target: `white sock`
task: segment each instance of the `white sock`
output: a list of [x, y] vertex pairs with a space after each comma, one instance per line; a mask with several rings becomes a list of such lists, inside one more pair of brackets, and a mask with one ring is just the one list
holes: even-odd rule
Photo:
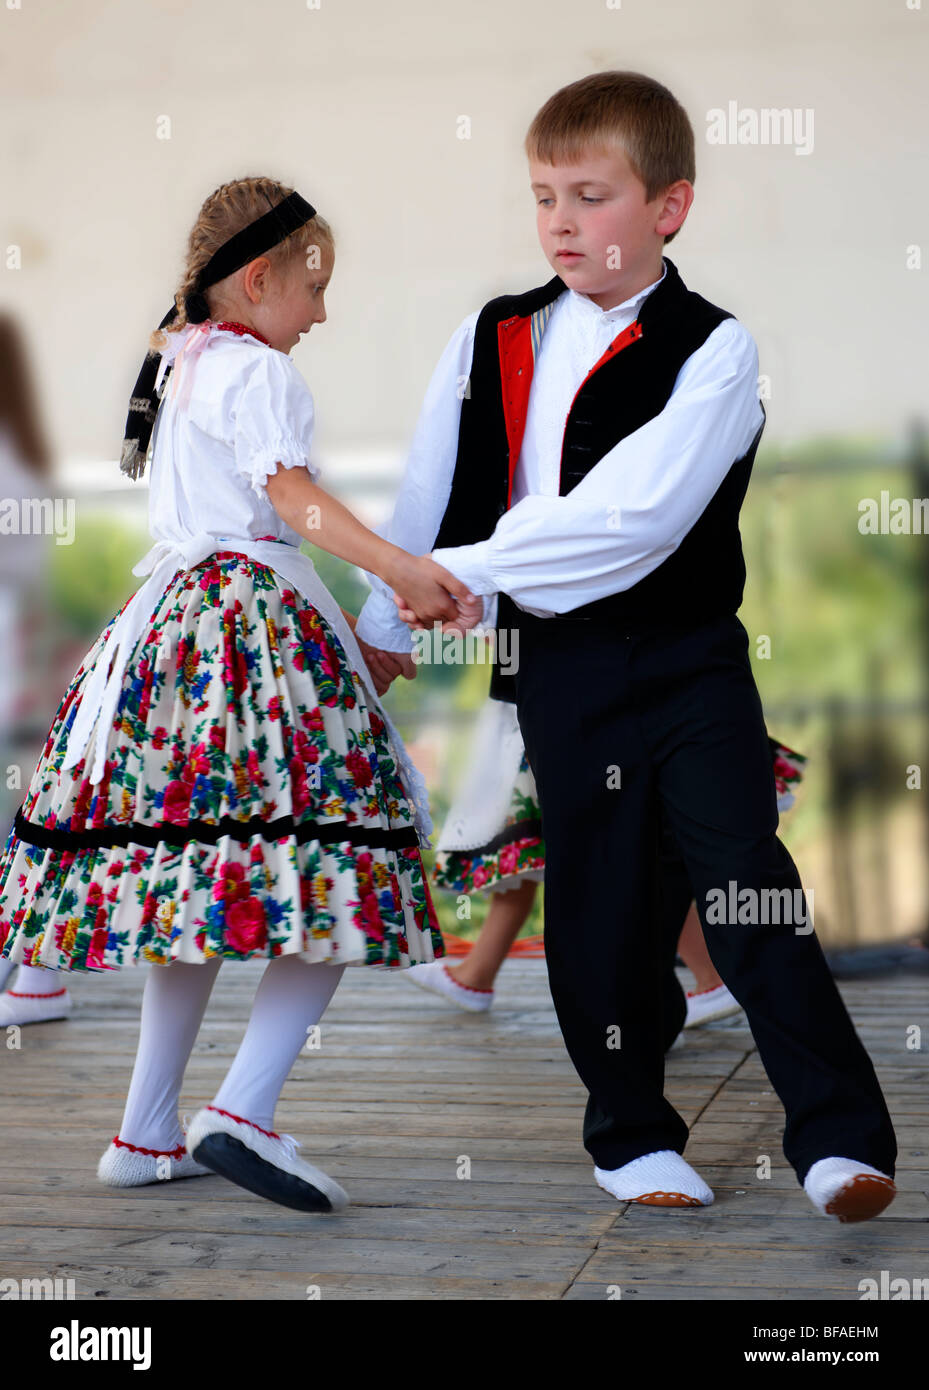
[[824, 1214], [828, 1214], [825, 1209], [845, 1186], [855, 1178], [863, 1175], [883, 1179], [892, 1185], [893, 1180], [886, 1174], [863, 1162], [842, 1157], [828, 1157], [814, 1163], [809, 1170], [803, 1184], [804, 1189], [816, 1207]]
[[[659, 1198], [664, 1195], [676, 1195], [693, 1200], [675, 1205], [711, 1205], [715, 1195], [695, 1170], [676, 1151], [664, 1150], [642, 1156], [614, 1170], [605, 1170], [595, 1167], [596, 1182], [621, 1200], [633, 1201], [652, 1196]], [[654, 1205], [673, 1205], [657, 1200]]]
[[135, 1064], [118, 1137], [126, 1143], [163, 1152], [172, 1150], [184, 1142], [178, 1119], [178, 1105], [183, 1076], [222, 960], [218, 956], [203, 964], [173, 962], [167, 965], [152, 964], [143, 994], [139, 1041]]
[[47, 968], [26, 966], [21, 964], [15, 979], [7, 990], [0, 995], [0, 1026], [21, 1025], [64, 1017], [70, 1012], [71, 1004], [64, 973]]
[[18, 994], [35, 995], [46, 995], [56, 993], [66, 986], [66, 973], [45, 967], [37, 967], [20, 964], [16, 980], [10, 988]]
[[245, 1035], [231, 1067], [211, 1105], [272, 1132], [274, 1112], [282, 1088], [297, 1058], [307, 1042], [309, 1029], [319, 1022], [346, 968], [321, 962], [308, 964], [294, 954], [273, 958], [267, 966], [258, 989]]
[[8, 958], [4, 958], [0, 957], [0, 992], [4, 989], [6, 982], [12, 971], [16, 968], [14, 963]]

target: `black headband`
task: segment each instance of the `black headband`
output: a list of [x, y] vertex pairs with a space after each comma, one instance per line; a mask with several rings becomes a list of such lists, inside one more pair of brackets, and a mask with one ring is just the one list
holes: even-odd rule
[[[195, 325], [209, 319], [209, 309], [203, 292], [288, 237], [316, 215], [316, 210], [296, 191], [275, 206], [269, 203], [269, 211], [230, 237], [213, 255], [199, 273], [184, 302], [187, 320]], [[140, 371], [131, 397], [120, 461], [120, 470], [137, 480], [144, 470], [149, 445], [160, 401], [155, 391], [159, 353], [149, 350]], [[163, 330], [179, 316], [176, 303], [158, 325]], [[166, 368], [164, 382], [172, 369]]]

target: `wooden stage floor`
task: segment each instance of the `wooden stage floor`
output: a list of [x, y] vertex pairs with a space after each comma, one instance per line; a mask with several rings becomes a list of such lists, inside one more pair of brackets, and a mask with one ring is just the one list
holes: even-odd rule
[[[74, 1012], [69, 1020], [22, 1028], [20, 1050], [0, 1047], [1, 1277], [73, 1279], [77, 1299], [308, 1299], [411, 1300], [455, 1299], [592, 1300], [860, 1300], [860, 1279], [929, 1276], [929, 1012], [925, 977], [913, 976], [840, 985], [877, 1068], [899, 1133], [898, 1197], [882, 1218], [844, 1227], [817, 1214], [780, 1151], [782, 1113], [742, 1019], [691, 1031], [667, 1059], [666, 1092], [692, 1128], [686, 1156], [716, 1191], [714, 1206], [688, 1212], [623, 1205], [598, 1188], [580, 1137], [585, 1095], [561, 1042], [542, 960], [511, 960], [504, 966], [494, 1007], [485, 1015], [466, 1014], [391, 973], [349, 969], [322, 1023], [320, 1048], [302, 1055], [285, 1088], [275, 1123], [346, 1187], [353, 1202], [338, 1216], [308, 1215], [279, 1208], [213, 1175], [119, 1192], [96, 1182], [96, 1161], [118, 1127], [135, 1047], [143, 970], [71, 978]], [[191, 1112], [212, 1097], [239, 1041], [262, 966], [228, 963], [221, 972], [186, 1078], [182, 1111]], [[907, 1027], [922, 1025], [922, 1049], [907, 1050]], [[771, 1179], [755, 1177], [762, 1155], [770, 1155]]]

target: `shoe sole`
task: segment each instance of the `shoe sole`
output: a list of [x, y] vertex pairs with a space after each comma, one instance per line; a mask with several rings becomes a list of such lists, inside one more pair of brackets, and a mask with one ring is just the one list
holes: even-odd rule
[[685, 1194], [657, 1191], [629, 1200], [637, 1204], [669, 1208], [702, 1207], [703, 1203], [698, 1199]]
[[285, 1172], [257, 1154], [240, 1140], [224, 1132], [216, 1132], [205, 1137], [196, 1147], [192, 1155], [197, 1162], [254, 1194], [286, 1207], [301, 1211], [330, 1212], [336, 1209], [327, 1194], [302, 1178]]
[[637, 1204], [669, 1208], [684, 1208], [701, 1207], [705, 1205], [700, 1199], [684, 1194], [673, 1192], [656, 1191], [633, 1198], [617, 1197], [607, 1186], [595, 1179], [599, 1187], [617, 1200]]
[[685, 1021], [684, 1028], [691, 1028], [700, 1026], [706, 1023], [733, 1016], [738, 1013], [742, 1012], [742, 1005], [721, 1007], [690, 1020]]
[[870, 1219], [879, 1214], [891, 1203], [896, 1194], [895, 1183], [890, 1179], [861, 1173], [849, 1180], [825, 1207], [826, 1214], [837, 1216], [841, 1223], [859, 1222]]

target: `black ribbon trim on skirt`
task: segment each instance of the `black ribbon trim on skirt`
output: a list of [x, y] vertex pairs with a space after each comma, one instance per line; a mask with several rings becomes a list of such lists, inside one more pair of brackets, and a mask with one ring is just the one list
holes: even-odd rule
[[484, 844], [472, 850], [453, 850], [444, 852], [469, 857], [479, 853], [491, 853], [516, 840], [526, 838], [543, 838], [541, 818], [534, 818], [517, 822], [500, 833]]
[[13, 826], [19, 840], [37, 847], [75, 851], [86, 848], [127, 847], [130, 843], [155, 848], [161, 843], [182, 846], [191, 842], [214, 844], [226, 837], [245, 843], [257, 835], [269, 841], [292, 836], [301, 844], [312, 840], [324, 844], [349, 841], [357, 847], [394, 849], [419, 846], [419, 841], [415, 826], [386, 830], [347, 825], [344, 821], [298, 822], [291, 815], [268, 821], [255, 816], [246, 821], [224, 816], [219, 822], [192, 821], [180, 826], [173, 823], [150, 825], [134, 822], [118, 826], [92, 827], [79, 832], [48, 828], [27, 821], [18, 809]]

